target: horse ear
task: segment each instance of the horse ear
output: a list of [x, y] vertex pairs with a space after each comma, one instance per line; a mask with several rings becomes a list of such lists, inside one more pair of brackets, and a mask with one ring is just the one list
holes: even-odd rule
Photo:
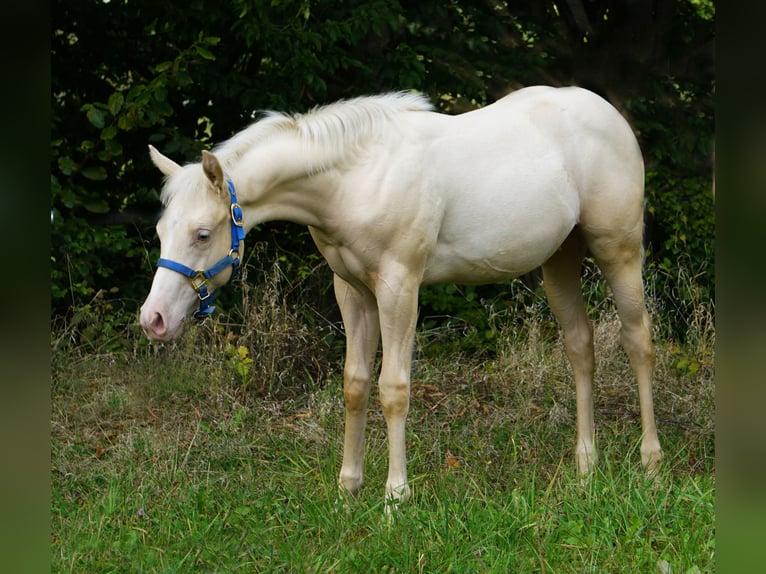
[[149, 147], [150, 156], [155, 166], [159, 168], [162, 173], [167, 176], [171, 176], [181, 168], [181, 166], [162, 154], [150, 144]]
[[224, 191], [224, 186], [225, 184], [223, 170], [215, 154], [202, 150], [202, 163], [203, 171], [215, 190], [219, 192]]

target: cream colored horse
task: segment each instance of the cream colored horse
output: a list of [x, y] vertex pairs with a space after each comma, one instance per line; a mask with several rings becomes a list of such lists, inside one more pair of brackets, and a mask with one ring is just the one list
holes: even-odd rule
[[[160, 198], [166, 207], [157, 227], [163, 259], [180, 262], [183, 269], [206, 270], [243, 246], [230, 247], [231, 202], [238, 200], [226, 188], [230, 179], [244, 213], [244, 231], [269, 220], [285, 220], [307, 225], [316, 244], [334, 273], [334, 289], [346, 329], [347, 347], [344, 372], [345, 434], [340, 487], [352, 495], [362, 487], [366, 413], [374, 358], [381, 337], [383, 353], [379, 382], [380, 400], [387, 425], [390, 460], [385, 494], [395, 503], [409, 498], [405, 446], [405, 421], [409, 406], [411, 353], [416, 325], [419, 286], [439, 282], [481, 284], [515, 277], [542, 265], [545, 291], [561, 326], [576, 385], [577, 422], [576, 465], [585, 474], [595, 462], [592, 381], [594, 366], [593, 335], [581, 295], [580, 272], [586, 249], [591, 251], [612, 289], [622, 326], [622, 342], [637, 378], [643, 431], [640, 459], [651, 473], [662, 458], [653, 414], [652, 383], [654, 353], [641, 278], [644, 174], [642, 156], [630, 127], [613, 107], [592, 92], [577, 88], [532, 87], [516, 91], [488, 107], [455, 116], [437, 114], [421, 94], [394, 93], [339, 102], [299, 116], [271, 113], [201, 158], [203, 162], [182, 167], [150, 147], [151, 159], [168, 178]], [[182, 273], [160, 266], [139, 317], [148, 337], [167, 341], [177, 334], [199, 298]], [[229, 267], [204, 281], [213, 289], [229, 280]]]

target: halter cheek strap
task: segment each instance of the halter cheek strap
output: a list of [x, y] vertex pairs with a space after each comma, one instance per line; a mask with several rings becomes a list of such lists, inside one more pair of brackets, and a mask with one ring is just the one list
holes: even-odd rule
[[163, 267], [179, 273], [187, 277], [192, 287], [199, 297], [201, 307], [192, 315], [198, 319], [202, 319], [212, 314], [215, 308], [212, 304], [215, 294], [215, 289], [211, 293], [208, 289], [208, 280], [221, 272], [228, 267], [232, 267], [232, 278], [236, 275], [240, 268], [240, 262], [239, 251], [240, 243], [245, 237], [245, 232], [243, 226], [243, 212], [237, 200], [235, 187], [232, 181], [227, 176], [226, 180], [230, 196], [230, 212], [231, 246], [229, 253], [216, 263], [206, 270], [195, 270], [179, 262], [163, 258], [158, 258], [157, 267]]

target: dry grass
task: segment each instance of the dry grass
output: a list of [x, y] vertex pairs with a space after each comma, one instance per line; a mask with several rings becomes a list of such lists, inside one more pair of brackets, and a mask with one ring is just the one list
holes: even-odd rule
[[[82, 353], [80, 347], [54, 353], [52, 434], [55, 447], [75, 445], [98, 460], [107, 452], [117, 456], [141, 435], [143, 440], [166, 443], [169, 436], [176, 436], [179, 443], [188, 445], [200, 422], [234, 431], [243, 419], [257, 418], [300, 430], [308, 425], [316, 428], [315, 412], [342, 409], [338, 357], [331, 357], [328, 343], [310, 330], [280, 294], [280, 274], [277, 266], [260, 286], [243, 289], [244, 314], [240, 317], [225, 316], [188, 329], [176, 343], [147, 345], [134, 328], [125, 338], [136, 338], [131, 351], [114, 353]], [[546, 320], [501, 330], [493, 357], [420, 352], [413, 376], [411, 420], [413, 431], [436, 415], [441, 420], [471, 420], [486, 435], [510, 427], [537, 429], [537, 434], [567, 435], [573, 433], [575, 413], [573, 381], [559, 332]], [[660, 433], [680, 434], [687, 443], [690, 470], [700, 470], [710, 464], [714, 431], [713, 320], [709, 306], [699, 305], [690, 320], [686, 344], [656, 340], [655, 401]], [[594, 394], [597, 427], [604, 440], [620, 428], [633, 428], [636, 441], [639, 435], [638, 396], [626, 356], [619, 344], [619, 321], [608, 305], [594, 323], [597, 364]], [[541, 455], [521, 437], [514, 438], [518, 456], [532, 463]], [[373, 426], [383, 421], [373, 393], [370, 416]], [[432, 344], [429, 332], [418, 334], [419, 349]], [[549, 453], [556, 461], [561, 453]], [[62, 330], [53, 337], [60, 341]], [[245, 354], [235, 352], [244, 346]]]

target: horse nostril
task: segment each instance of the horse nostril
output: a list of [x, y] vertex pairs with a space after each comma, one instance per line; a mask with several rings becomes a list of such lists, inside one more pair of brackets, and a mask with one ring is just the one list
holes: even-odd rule
[[153, 312], [148, 319], [142, 314], [141, 321], [141, 325], [148, 337], [154, 339], [161, 338], [166, 334], [167, 328], [165, 320], [160, 312]]
[[166, 325], [162, 315], [158, 312], [155, 312], [150, 323], [151, 330], [158, 336], [164, 335], [166, 331]]

